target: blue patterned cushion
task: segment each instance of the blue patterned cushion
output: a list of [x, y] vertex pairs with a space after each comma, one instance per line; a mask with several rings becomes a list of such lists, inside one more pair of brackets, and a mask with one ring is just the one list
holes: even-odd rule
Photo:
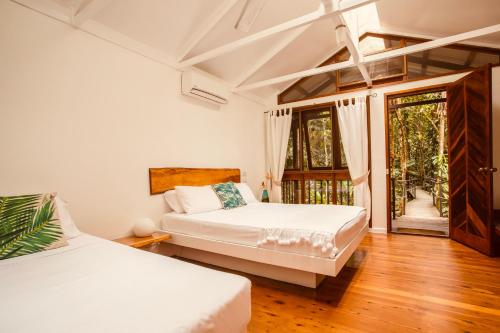
[[233, 182], [228, 182], [226, 183], [221, 183], [212, 185], [212, 188], [219, 199], [224, 209], [230, 209], [236, 208], [247, 205], [239, 191], [236, 187]]

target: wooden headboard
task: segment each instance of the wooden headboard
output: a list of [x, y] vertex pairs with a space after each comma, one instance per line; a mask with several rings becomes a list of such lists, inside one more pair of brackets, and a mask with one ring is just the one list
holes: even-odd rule
[[177, 186], [201, 186], [231, 181], [236, 182], [240, 182], [240, 169], [208, 168], [149, 168], [150, 192], [151, 195], [164, 193], [165, 191], [173, 189]]

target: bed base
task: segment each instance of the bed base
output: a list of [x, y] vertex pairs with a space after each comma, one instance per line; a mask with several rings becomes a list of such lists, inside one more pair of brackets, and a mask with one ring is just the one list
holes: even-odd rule
[[344, 249], [337, 254], [333, 259], [286, 252], [214, 240], [164, 230], [173, 236], [162, 244], [161, 253], [170, 256], [176, 256], [260, 276], [313, 288], [317, 287], [326, 276], [336, 276], [354, 252], [368, 231], [368, 224], [365, 225]]

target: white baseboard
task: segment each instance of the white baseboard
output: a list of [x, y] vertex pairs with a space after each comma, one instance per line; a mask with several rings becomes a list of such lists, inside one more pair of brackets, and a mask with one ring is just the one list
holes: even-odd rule
[[369, 228], [369, 232], [372, 233], [383, 234], [387, 234], [387, 228], [379, 227], [375, 228], [371, 227], [373, 228]]

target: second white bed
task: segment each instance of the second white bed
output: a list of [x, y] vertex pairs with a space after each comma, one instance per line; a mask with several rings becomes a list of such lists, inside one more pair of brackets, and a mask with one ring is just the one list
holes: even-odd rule
[[219, 210], [189, 215], [185, 214], [169, 213], [164, 215], [162, 223], [163, 230], [207, 239], [249, 246], [327, 258], [334, 258], [336, 254], [342, 251], [362, 229], [366, 227], [366, 212], [364, 208], [353, 206], [323, 205], [303, 205], [255, 203], [246, 206], [230, 210]]
[[95, 333], [116, 332], [181, 333], [244, 332], [250, 317], [250, 281], [242, 277], [221, 272], [129, 247], [88, 235], [82, 235], [69, 240], [69, 245], [51, 250], [0, 261], [0, 332], [11, 333], [38, 332], [42, 333], [91, 332]]

